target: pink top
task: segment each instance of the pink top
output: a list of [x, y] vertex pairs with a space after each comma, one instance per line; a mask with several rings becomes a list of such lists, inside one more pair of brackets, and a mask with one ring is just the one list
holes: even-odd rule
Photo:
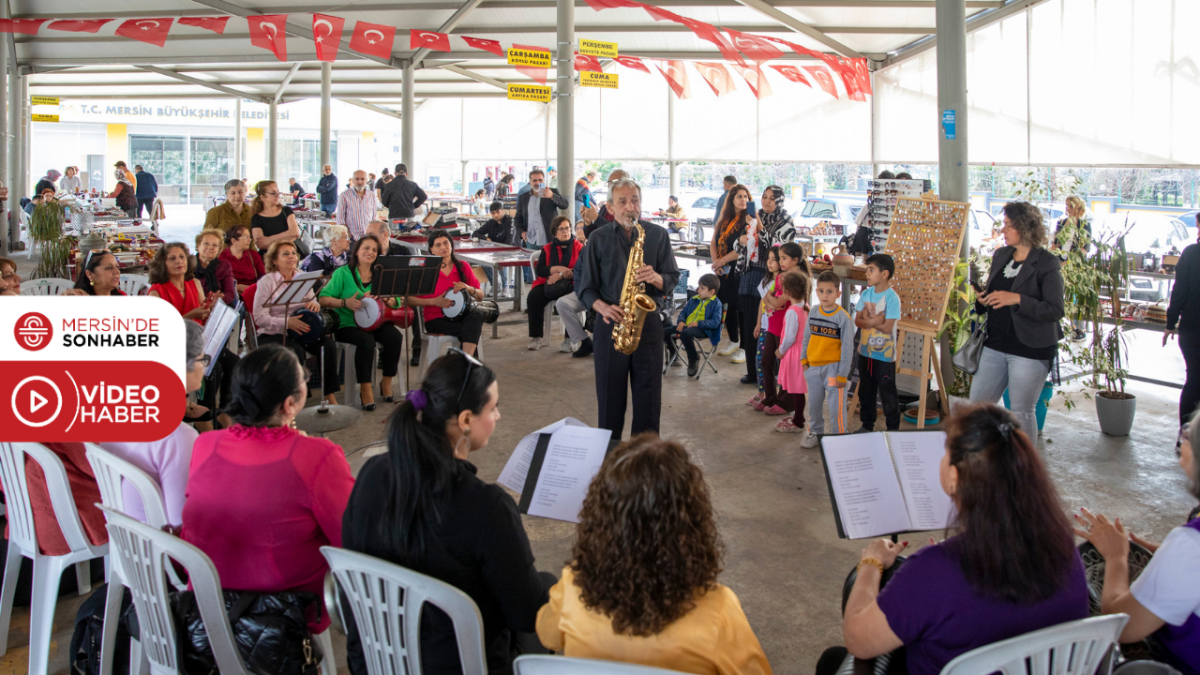
[[[441, 296], [451, 289], [456, 282], [461, 281], [474, 288], [480, 288], [480, 284], [469, 265], [460, 261], [459, 265], [465, 270], [466, 278], [460, 278], [457, 270], [457, 266], [453, 266], [449, 274], [439, 272], [437, 283], [434, 294], [423, 297], [430, 298]], [[445, 317], [441, 307], [431, 306], [424, 306], [424, 318], [426, 322]]]
[[[181, 526], [192, 452], [199, 433], [189, 425], [182, 423], [173, 432], [163, 439], [153, 442], [110, 442], [98, 444], [105, 450], [131, 463], [154, 478], [161, 486], [169, 524], [176, 527]], [[122, 487], [126, 514], [140, 521], [146, 522], [145, 510], [137, 490], [131, 483], [125, 482]]]
[[[285, 427], [264, 428], [236, 426], [203, 434], [195, 442], [184, 510], [182, 537], [205, 552], [213, 560], [225, 589], [270, 592], [301, 590], [321, 594], [328, 565], [318, 549], [324, 545], [341, 546], [342, 517], [354, 484], [342, 448], [326, 439], [307, 437]], [[309, 625], [317, 633], [330, 624], [324, 612], [320, 622]]]
[[[782, 339], [783, 330], [786, 313], [791, 306], [790, 301], [786, 301], [782, 306], [771, 313], [768, 317], [768, 332], [778, 338]], [[783, 292], [782, 284], [778, 282], [778, 275], [775, 287], [774, 297], [781, 297]]]
[[311, 289], [303, 296], [303, 302], [299, 302], [288, 305], [277, 305], [268, 307], [267, 303], [275, 299], [277, 292], [283, 282], [283, 276], [277, 271], [266, 274], [258, 280], [252, 310], [253, 317], [258, 334], [284, 334], [287, 322], [286, 312], [289, 308], [293, 313], [297, 310], [303, 308], [303, 303], [314, 301], [315, 296]]

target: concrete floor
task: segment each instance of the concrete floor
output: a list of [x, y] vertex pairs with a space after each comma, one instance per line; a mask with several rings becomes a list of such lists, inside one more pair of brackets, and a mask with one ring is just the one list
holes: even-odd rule
[[[863, 543], [837, 539], [828, 493], [817, 451], [799, 448], [800, 437], [773, 432], [777, 418], [767, 418], [744, 405], [754, 388], [737, 382], [744, 368], [714, 356], [719, 374], [706, 374], [699, 382], [687, 379], [682, 369], [673, 369], [664, 377], [662, 434], [687, 444], [709, 477], [726, 551], [722, 582], [736, 593], [776, 673], [810, 673], [824, 647], [840, 643], [840, 588], [847, 572], [856, 562]], [[1193, 505], [1174, 454], [1178, 390], [1131, 382], [1128, 390], [1139, 398], [1137, 420], [1131, 437], [1113, 438], [1100, 434], [1092, 402], [1078, 397], [1078, 408], [1068, 411], [1057, 398], [1052, 404], [1039, 445], [1058, 485], [1065, 510], [1083, 507], [1120, 517], [1136, 533], [1158, 541], [1181, 522]], [[596, 412], [592, 359], [576, 360], [556, 351], [562, 328], [557, 319], [549, 347], [529, 353], [523, 325], [502, 327], [500, 340], [485, 339], [485, 359], [499, 374], [502, 417], [488, 447], [472, 455], [482, 479], [494, 482], [519, 439], [531, 431], [568, 415], [595, 424]], [[559, 573], [573, 543], [574, 524], [524, 517], [539, 569]], [[367, 453], [356, 451], [383, 438], [387, 409], [364, 414], [361, 423], [329, 436], [345, 449], [354, 471], [361, 467]], [[9, 652], [0, 659], [0, 675], [27, 671], [28, 610], [16, 609], [8, 638]], [[79, 597], [60, 600], [56, 616], [53, 673], [67, 673], [66, 654]], [[345, 673], [343, 640], [335, 634], [335, 660]], [[913, 535], [910, 546], [918, 546], [929, 537]]]

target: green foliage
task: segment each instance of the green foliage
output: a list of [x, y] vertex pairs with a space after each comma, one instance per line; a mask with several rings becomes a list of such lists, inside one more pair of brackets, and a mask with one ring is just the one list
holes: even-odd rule
[[63, 235], [63, 226], [65, 219], [65, 208], [57, 201], [50, 201], [35, 208], [30, 221], [30, 236], [37, 244], [39, 251], [39, 262], [32, 278], [69, 278], [67, 263], [70, 252], [74, 244], [74, 239]]
[[[976, 294], [969, 282], [971, 269], [987, 262], [983, 256], [975, 254], [968, 261], [957, 263], [955, 270], [954, 291], [947, 306], [941, 332], [938, 337], [948, 336], [950, 354], [957, 352], [970, 336], [973, 329], [981, 317], [975, 313]], [[955, 368], [953, 381], [946, 384], [947, 395], [966, 398], [969, 394], [973, 375]]]

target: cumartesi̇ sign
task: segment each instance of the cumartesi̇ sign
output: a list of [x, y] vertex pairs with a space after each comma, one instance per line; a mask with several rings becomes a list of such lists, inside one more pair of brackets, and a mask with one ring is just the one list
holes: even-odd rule
[[530, 84], [510, 84], [507, 85], [507, 98], [511, 100], [517, 100], [532, 101], [546, 103], [550, 102], [552, 97], [552, 90], [550, 86], [546, 86]]

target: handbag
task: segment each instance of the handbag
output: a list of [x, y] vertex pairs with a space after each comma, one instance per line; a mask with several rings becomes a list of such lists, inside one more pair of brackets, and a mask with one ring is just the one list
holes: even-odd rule
[[544, 292], [546, 300], [556, 300], [569, 294], [574, 292], [574, 284], [573, 280], [564, 278], [556, 282], [544, 284], [545, 288]]
[[953, 355], [952, 362], [955, 367], [969, 374], [974, 375], [978, 369], [981, 355], [987, 338], [986, 319], [982, 319], [971, 334]]
[[[317, 675], [324, 654], [308, 628], [307, 608], [315, 605], [319, 616], [323, 605], [315, 594], [307, 592], [292, 592], [264, 593], [224, 590], [223, 596], [235, 644], [248, 669], [261, 675]], [[219, 672], [193, 592], [172, 592], [171, 601], [176, 615], [180, 660], [189, 675], [211, 675]]]

